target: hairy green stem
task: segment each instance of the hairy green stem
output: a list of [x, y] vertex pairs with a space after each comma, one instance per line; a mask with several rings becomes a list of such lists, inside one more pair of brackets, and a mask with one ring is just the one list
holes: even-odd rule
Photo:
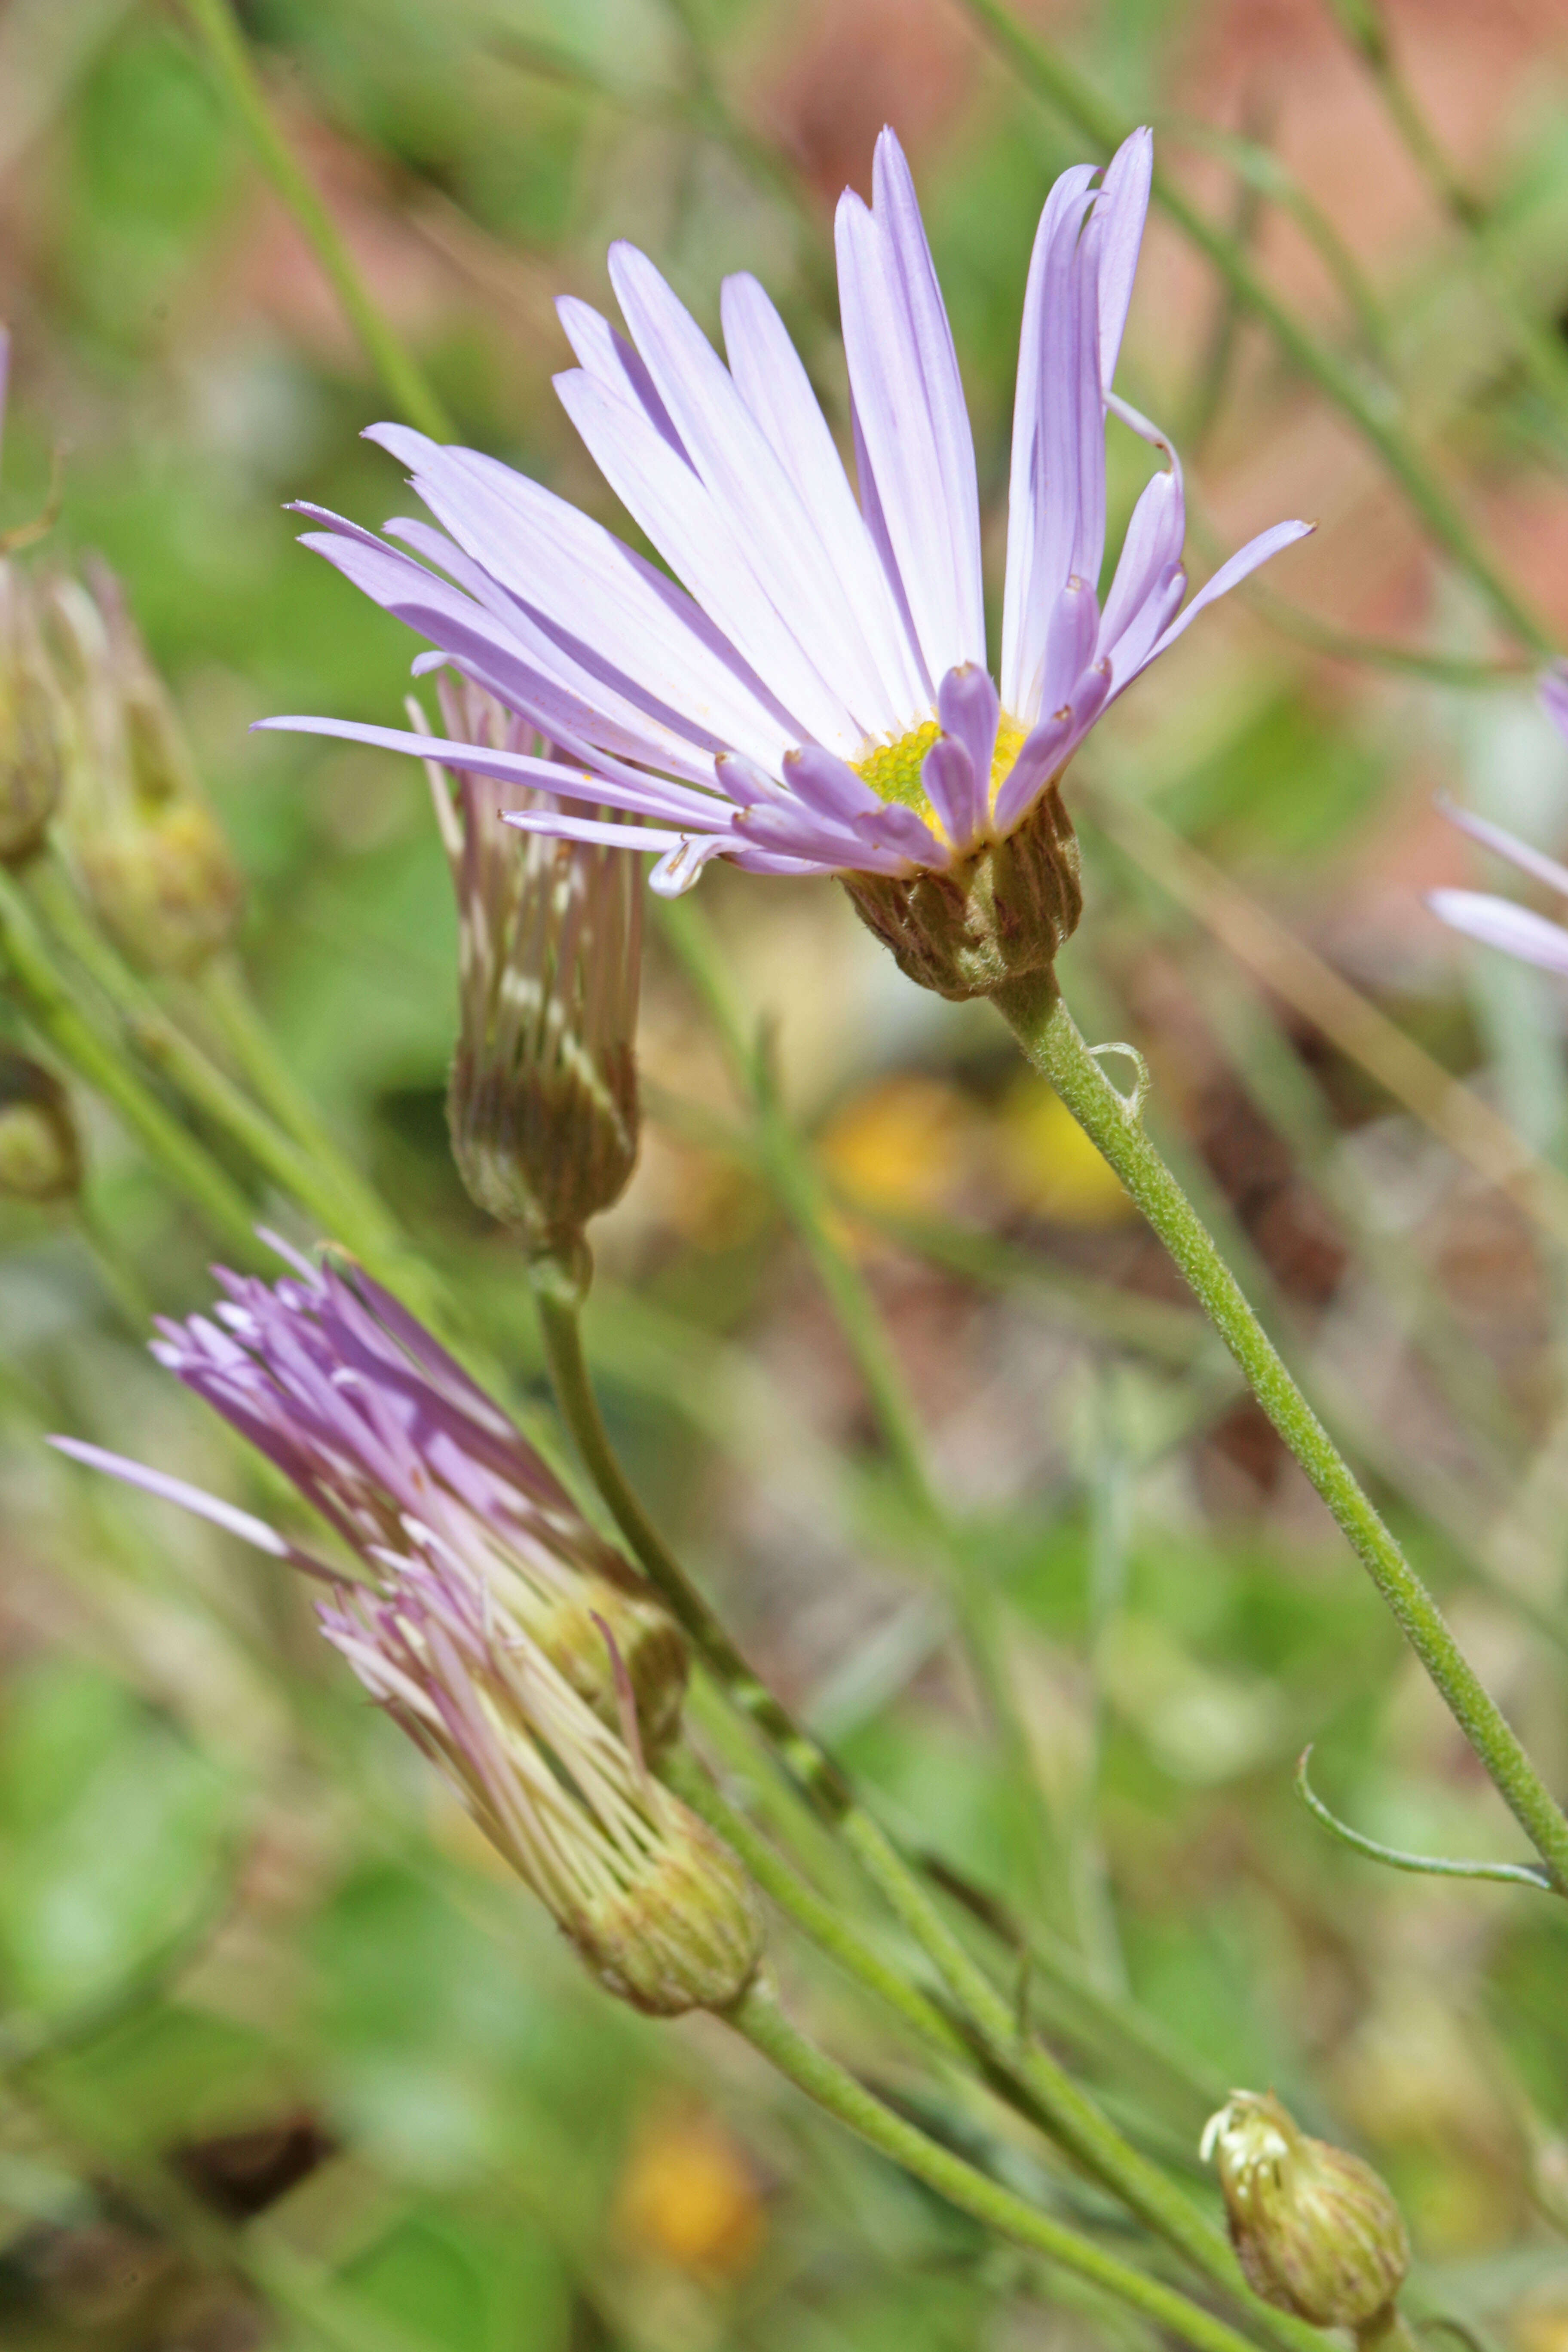
[[[1346, 360], [1309, 329], [1268, 286], [1234, 239], [1205, 215], [1162, 170], [1155, 169], [1153, 200], [1213, 264], [1282, 349], [1352, 423], [1397, 481], [1434, 537], [1484, 593], [1501, 621], [1527, 645], [1543, 652], [1553, 644], [1550, 629], [1495, 565], [1470, 525], [1386, 401], [1367, 387]], [[1109, 154], [1134, 127], [1061, 54], [1017, 21], [1003, 0], [959, 0], [1023, 82]]]
[[1198, 2352], [1245, 2352], [1249, 2340], [1226, 2322], [1019, 2198], [925, 2135], [868, 2092], [856, 2078], [804, 2036], [786, 2018], [770, 1985], [759, 1979], [727, 2017], [727, 2021], [812, 2101], [897, 2164], [987, 2227], [1052, 2261], [1152, 2320]]
[[[905, 2024], [919, 2042], [940, 2060], [973, 2074], [978, 2062], [986, 2087], [1026, 2119], [1050, 2133], [1051, 2126], [1016, 2074], [1006, 2074], [939, 2000], [889, 1962], [869, 1937], [848, 1919], [842, 1904], [826, 1899], [740, 1808], [729, 1800], [689, 1748], [678, 1748], [659, 1763], [660, 1777], [737, 1853], [758, 1886], [817, 1948]], [[1061, 1958], [1048, 1950], [1041, 1956], [1041, 1977], [1079, 1999], [1079, 2009], [1089, 2017], [1089, 2042], [1101, 2055], [1111, 2045], [1121, 2056], [1152, 2064], [1201, 2116], [1209, 2113], [1225, 2096], [1223, 2083], [1210, 2082], [1172, 2047], [1154, 2024], [1102, 1992], [1069, 1953]], [[1084, 2040], [1083, 2014], [1071, 2022], [1054, 2021], [1071, 2041]]]
[[921, 1855], [923, 1876], [948, 1895], [1012, 1956], [1022, 1983], [1049, 1986], [1058, 2002], [1053, 2027], [1069, 2041], [1089, 2047], [1158, 2074], [1186, 2105], [1200, 2107], [1205, 2117], [1225, 2100], [1226, 2078], [1189, 2050], [1161, 2021], [1127, 1995], [1108, 1988], [1091, 1972], [1082, 1955], [1046, 1929], [1026, 1929], [987, 1894], [939, 1855]]
[[184, 0], [188, 17], [269, 179], [314, 251], [354, 330], [393, 400], [415, 427], [438, 440], [450, 440], [453, 427], [441, 401], [370, 294], [331, 214], [279, 131], [229, 0]]
[[[875, 1994], [889, 1997], [876, 1972], [885, 1965], [845, 1914], [843, 1874], [848, 1858], [832, 1843], [830, 1828], [802, 1800], [795, 1782], [762, 1770], [768, 1755], [728, 1707], [710, 1677], [699, 1675], [688, 1693], [687, 1714], [727, 1769], [747, 1780], [762, 1824], [721, 1792], [687, 1750], [677, 1750], [671, 1786], [742, 1854], [755, 1878], [800, 1927]], [[995, 1899], [938, 1855], [918, 1855], [917, 1867], [997, 1941], [1020, 1979], [1047, 1995], [1050, 2027], [1076, 2049], [1088, 2049], [1120, 2071], [1153, 2074], [1200, 2119], [1223, 2102], [1226, 2085], [1134, 2000], [1099, 1983], [1075, 1948], [1037, 1926], [1027, 1933]], [[919, 2031], [941, 2034], [943, 2049], [955, 2055], [959, 2045], [952, 2013], [900, 1977], [895, 2005]], [[992, 2087], [1037, 2123], [1039, 2112], [1015, 2080], [987, 2064]], [[963, 2037], [963, 2047], [973, 2058], [973, 2039]], [[829, 1880], [834, 1900], [818, 1890]], [[803, 1874], [815, 1866], [816, 1885]]]
[[[1181, 2252], [1198, 2272], [1234, 2295], [1247, 2298], [1233, 2253], [1180, 2189], [1128, 2142], [1058, 2063], [1021, 2031], [1015, 2010], [975, 1960], [881, 1827], [862, 1808], [855, 1808], [839, 1823], [839, 1834], [905, 1927], [931, 1960], [952, 1996], [973, 2024], [999, 2068], [1016, 2079], [1055, 2137], [1154, 2232]], [[1300, 2324], [1258, 2304], [1254, 2322], [1277, 2345], [1302, 2346], [1311, 2338]]]
[[1514, 1732], [1468, 1664], [1436, 1605], [1302, 1394], [1211, 1239], [1130, 1105], [1110, 1083], [1077, 1030], [1051, 976], [1047, 973], [1007, 984], [994, 999], [1033, 1065], [1044, 1075], [1108, 1160], [1164, 1244], [1236, 1358], [1265, 1412], [1309, 1475], [1369, 1572], [1470, 1745], [1545, 1864], [1557, 1893], [1568, 1895], [1568, 1819], [1541, 1780]]

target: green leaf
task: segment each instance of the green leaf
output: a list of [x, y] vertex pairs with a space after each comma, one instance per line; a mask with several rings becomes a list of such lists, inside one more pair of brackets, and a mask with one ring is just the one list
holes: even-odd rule
[[26, 2006], [53, 2016], [108, 1991], [192, 1915], [216, 1863], [228, 1792], [224, 1776], [164, 1722], [90, 1668], [47, 1668], [22, 1682], [8, 1700], [0, 1748], [0, 1944], [15, 1995]]
[[407, 2219], [339, 2276], [339, 2284], [374, 2312], [381, 2312], [443, 2352], [554, 2352], [567, 2341], [570, 2315], [569, 2288], [559, 2257], [542, 2237], [509, 2213], [506, 2217], [458, 2216], [433, 2208]]

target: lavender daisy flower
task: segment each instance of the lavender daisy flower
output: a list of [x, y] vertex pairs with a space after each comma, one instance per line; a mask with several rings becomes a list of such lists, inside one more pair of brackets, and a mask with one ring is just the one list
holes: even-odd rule
[[[503, 822], [501, 803], [520, 801], [519, 788], [433, 761], [427, 763], [437, 814], [453, 875], [459, 916], [460, 1029], [447, 1094], [448, 1124], [457, 1164], [471, 1198], [539, 1255], [572, 1250], [587, 1221], [618, 1198], [635, 1165], [639, 1132], [634, 1043], [640, 968], [641, 903], [634, 861], [626, 852], [605, 845], [518, 834]], [[448, 734], [510, 753], [549, 756], [531, 724], [467, 681], [442, 678], [438, 691]], [[541, 788], [520, 794], [529, 810], [561, 813], [563, 803]]]
[[[677, 893], [716, 855], [759, 874], [837, 874], [913, 975], [952, 995], [987, 992], [1011, 973], [1048, 964], [1079, 911], [1071, 834], [1055, 791], [1064, 766], [1104, 709], [1215, 600], [1309, 526], [1282, 522], [1248, 543], [1185, 606], [1182, 474], [1166, 440], [1111, 391], [1146, 212], [1152, 138], [1135, 132], [1100, 177], [1083, 165], [1058, 179], [1044, 209], [1028, 276], [1016, 404], [1005, 600], [998, 679], [987, 668], [975, 458], [953, 344], [905, 157], [889, 130], [876, 146], [873, 205], [846, 192], [837, 219], [842, 320], [850, 382], [858, 499], [778, 313], [757, 280], [742, 274], [722, 288], [726, 367], [647, 257], [626, 243], [611, 247], [610, 272], [630, 341], [578, 299], [559, 306], [579, 363], [556, 387], [591, 456], [685, 589], [556, 497], [491, 458], [384, 424], [370, 435], [402, 461], [436, 522], [393, 521], [388, 542], [321, 509], [306, 541], [432, 644], [415, 669], [451, 665], [563, 748], [573, 768], [478, 744], [437, 743], [436, 755], [504, 782], [538, 784], [595, 813], [518, 810], [521, 829], [658, 852], [653, 887]], [[1168, 460], [1141, 495], [1104, 604], [1099, 595], [1106, 526], [1105, 424], [1112, 410]], [[282, 718], [262, 723], [425, 752], [417, 735], [328, 719]]]
[[[1426, 904], [1446, 924], [1477, 940], [1556, 973], [1568, 976], [1568, 929], [1530, 908], [1492, 894], [1446, 887], [1427, 894]], [[1461, 830], [1502, 859], [1568, 898], [1568, 868], [1488, 820], [1445, 802], [1444, 814]], [[1550, 671], [1541, 681], [1541, 701], [1561, 733], [1568, 739], [1568, 664]]]
[[[683, 1638], [643, 1580], [584, 1520], [559, 1483], [510, 1421], [398, 1302], [358, 1269], [317, 1268], [273, 1240], [297, 1272], [274, 1285], [216, 1269], [226, 1297], [213, 1316], [159, 1321], [153, 1357], [207, 1402], [285, 1475], [342, 1540], [373, 1589], [392, 1595], [438, 1581], [448, 1597], [460, 1590], [502, 1643], [527, 1639], [606, 1721], [619, 1725], [629, 1690], [641, 1738], [657, 1748], [677, 1732], [687, 1670]], [[337, 1586], [344, 1574], [263, 1521], [177, 1479], [74, 1439], [53, 1440], [63, 1452], [204, 1516], [262, 1549]]]

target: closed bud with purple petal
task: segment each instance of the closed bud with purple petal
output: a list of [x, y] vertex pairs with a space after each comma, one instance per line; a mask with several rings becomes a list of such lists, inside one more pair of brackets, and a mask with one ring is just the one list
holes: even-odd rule
[[[619, 1198], [636, 1162], [639, 1121], [634, 1041], [640, 975], [641, 896], [633, 856], [614, 845], [518, 833], [502, 813], [519, 807], [558, 812], [563, 804], [542, 787], [509, 788], [471, 769], [430, 763], [431, 784], [457, 893], [460, 954], [460, 1030], [448, 1085], [448, 1125], [458, 1171], [475, 1203], [514, 1233], [532, 1255], [571, 1255], [587, 1222]], [[438, 688], [447, 733], [504, 752], [542, 757], [550, 751], [531, 725], [468, 681], [444, 677]]]
[[114, 577], [99, 565], [89, 586], [63, 578], [51, 589], [49, 619], [72, 713], [71, 751], [60, 811], [60, 833], [84, 894], [103, 927], [139, 971], [191, 974], [233, 940], [243, 908], [243, 885], [231, 848], [202, 792], [172, 698], [151, 663]]
[[[531, 1643], [584, 1705], [618, 1728], [629, 1714], [648, 1753], [656, 1753], [678, 1734], [689, 1663], [683, 1636], [643, 1580], [584, 1519], [557, 1479], [510, 1420], [396, 1300], [353, 1265], [315, 1267], [286, 1251], [298, 1270], [274, 1285], [217, 1269], [226, 1296], [212, 1316], [160, 1323], [153, 1356], [212, 1405], [283, 1474], [346, 1545], [374, 1592], [397, 1594], [435, 1575], [447, 1592], [461, 1590], [502, 1644]], [[344, 1574], [272, 1528], [164, 1475], [65, 1438], [61, 1449], [216, 1520], [261, 1548], [336, 1584]]]

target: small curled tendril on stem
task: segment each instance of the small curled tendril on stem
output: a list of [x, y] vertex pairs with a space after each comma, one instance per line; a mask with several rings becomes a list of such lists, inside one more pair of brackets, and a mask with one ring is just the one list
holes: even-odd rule
[[1295, 1787], [1309, 1811], [1340, 1842], [1384, 1865], [1413, 1874], [1527, 1885], [1550, 1893], [1555, 1891], [1549, 1874], [1542, 1867], [1527, 1864], [1428, 1857], [1385, 1845], [1338, 1819], [1312, 1789], [1308, 1775], [1312, 1748], [1310, 1745], [1303, 1752], [1297, 1768]]
[[1140, 1122], [1152, 1082], [1148, 1065], [1142, 1054], [1131, 1045], [1124, 1042], [1113, 1042], [1089, 1047], [1088, 1051], [1096, 1059], [1110, 1055], [1120, 1055], [1131, 1060], [1135, 1069], [1134, 1082], [1131, 1094], [1123, 1096], [1116, 1088], [1127, 1116], [1135, 1122]]

